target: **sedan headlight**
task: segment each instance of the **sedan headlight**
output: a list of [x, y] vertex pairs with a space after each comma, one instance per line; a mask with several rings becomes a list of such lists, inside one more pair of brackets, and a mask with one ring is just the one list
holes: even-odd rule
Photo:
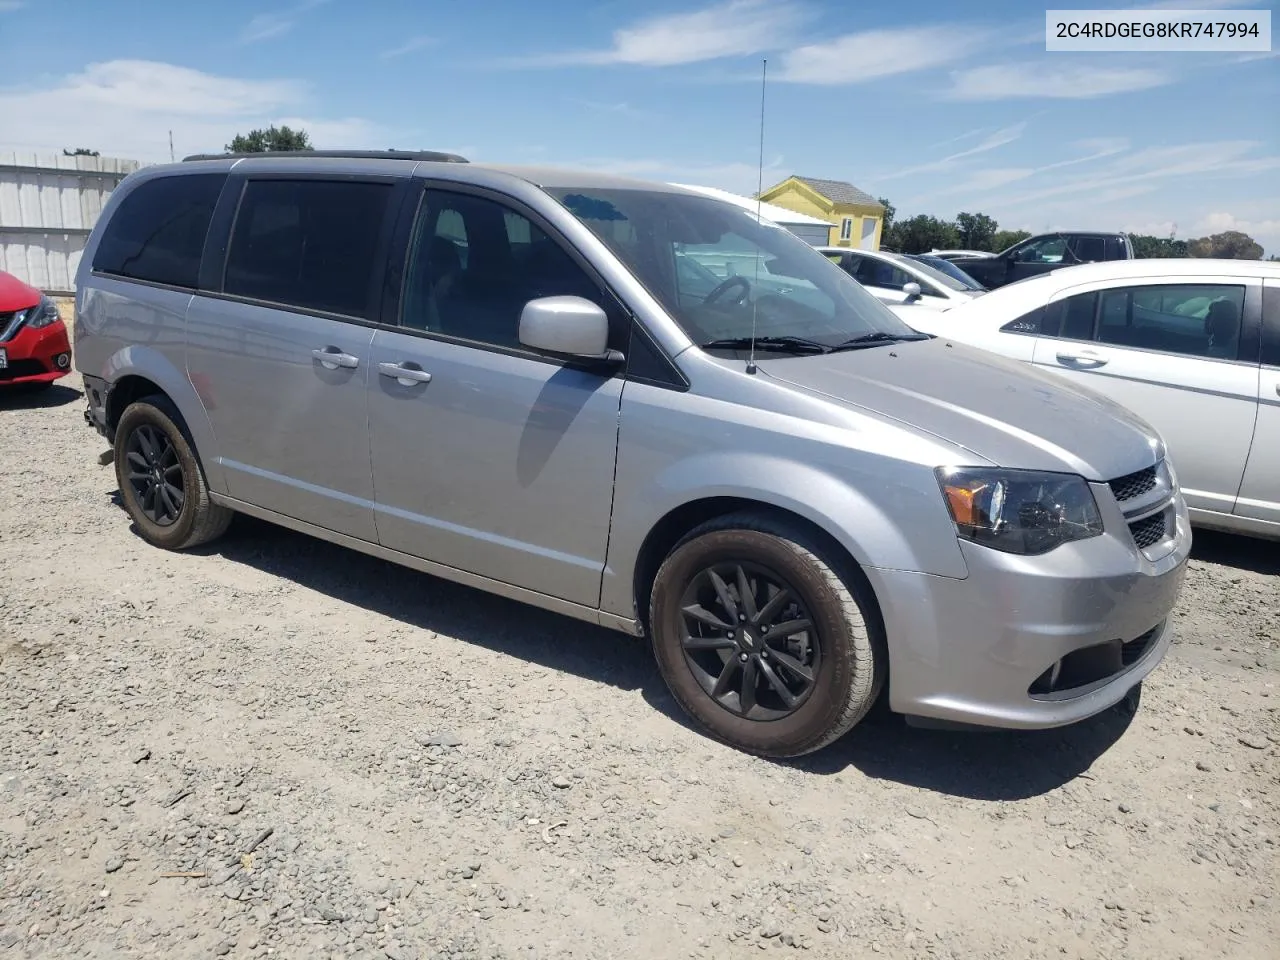
[[25, 310], [24, 322], [27, 327], [38, 329], [49, 326], [60, 319], [60, 314], [54, 301], [47, 296], [42, 296], [38, 304]]
[[983, 468], [943, 467], [937, 470], [938, 479], [959, 537], [1001, 551], [1024, 555], [1043, 554], [1064, 543], [1099, 536], [1103, 531], [1102, 520], [1090, 488], [1082, 477], [1070, 474]]

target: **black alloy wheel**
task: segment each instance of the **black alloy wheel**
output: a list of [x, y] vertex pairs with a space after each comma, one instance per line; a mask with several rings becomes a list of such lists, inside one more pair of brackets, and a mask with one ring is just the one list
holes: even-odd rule
[[160, 527], [171, 526], [180, 517], [186, 498], [186, 488], [182, 465], [176, 449], [166, 434], [152, 424], [144, 423], [136, 427], [126, 441], [127, 477], [144, 515]]
[[682, 641], [685, 659], [699, 684], [725, 711], [750, 720], [778, 720], [801, 708], [813, 691], [822, 656], [821, 643], [811, 615], [795, 589], [779, 573], [759, 564], [745, 562], [708, 566], [690, 580], [680, 603], [686, 632]]

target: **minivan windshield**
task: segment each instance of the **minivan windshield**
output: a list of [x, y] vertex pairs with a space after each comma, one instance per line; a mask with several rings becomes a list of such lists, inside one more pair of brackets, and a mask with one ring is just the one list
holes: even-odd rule
[[796, 236], [743, 208], [711, 198], [655, 190], [574, 188], [548, 188], [549, 193], [597, 235], [654, 296], [697, 344], [710, 349], [737, 350], [754, 335], [759, 350], [797, 353], [814, 352], [922, 338], [845, 273]]

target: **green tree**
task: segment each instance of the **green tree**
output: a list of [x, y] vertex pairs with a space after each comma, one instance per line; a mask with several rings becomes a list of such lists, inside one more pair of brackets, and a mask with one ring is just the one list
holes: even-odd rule
[[76, 148], [73, 150], [63, 149], [63, 156], [91, 156], [96, 157], [100, 156], [99, 151], [93, 150], [86, 148]]
[[880, 250], [895, 251], [899, 249], [894, 235], [896, 210], [895, 206], [886, 198], [881, 197], [877, 200], [885, 208], [882, 220], [880, 242]]
[[1189, 256], [1197, 258], [1211, 258], [1257, 260], [1262, 257], [1263, 247], [1244, 232], [1231, 230], [1209, 236], [1188, 241], [1187, 246]]
[[1130, 241], [1133, 247], [1136, 258], [1184, 258], [1188, 256], [1188, 245], [1186, 241], [1145, 235], [1130, 235]]
[[962, 248], [983, 251], [990, 251], [998, 230], [998, 224], [993, 218], [981, 213], [972, 214], [961, 211], [956, 218], [955, 225], [958, 236], [959, 244]]
[[253, 153], [287, 151], [304, 151], [313, 149], [308, 133], [301, 129], [295, 130], [287, 126], [277, 127], [273, 125], [266, 129], [256, 129], [245, 135], [237, 134], [225, 148], [229, 153]]
[[994, 252], [1000, 252], [1030, 237], [1031, 233], [1024, 230], [998, 230], [992, 237], [989, 249]]
[[902, 253], [924, 253], [936, 248], [951, 248], [957, 245], [958, 236], [955, 225], [930, 215], [920, 214], [895, 224], [893, 235], [893, 248]]

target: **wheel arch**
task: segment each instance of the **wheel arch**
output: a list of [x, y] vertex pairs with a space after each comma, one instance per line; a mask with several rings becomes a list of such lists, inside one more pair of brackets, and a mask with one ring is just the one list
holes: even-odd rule
[[642, 542], [634, 567], [632, 588], [637, 616], [647, 634], [649, 630], [649, 608], [654, 582], [662, 562], [682, 539], [700, 526], [712, 520], [738, 513], [749, 513], [792, 526], [801, 531], [820, 549], [823, 556], [851, 586], [858, 588], [867, 599], [871, 609], [865, 612], [877, 621], [879, 636], [884, 635], [884, 622], [877, 594], [860, 561], [848, 547], [813, 519], [785, 506], [748, 496], [709, 496], [686, 502], [670, 510], [655, 523]]
[[106, 433], [114, 444], [116, 427], [123, 412], [130, 404], [149, 395], [161, 395], [169, 400], [180, 415], [180, 427], [184, 431], [211, 490], [220, 493], [226, 493], [223, 475], [216, 456], [216, 443], [203, 401], [187, 376], [160, 352], [146, 347], [132, 346], [117, 354], [108, 366], [106, 379], [109, 384], [105, 400]]

